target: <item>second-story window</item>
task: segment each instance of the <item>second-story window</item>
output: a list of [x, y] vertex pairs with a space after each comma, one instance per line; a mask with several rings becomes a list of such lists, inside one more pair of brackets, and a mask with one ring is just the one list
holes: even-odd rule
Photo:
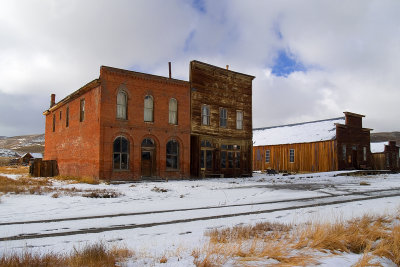
[[80, 122], [83, 122], [85, 118], [85, 99], [81, 99], [80, 102]]
[[171, 98], [169, 102], [169, 123], [172, 124], [177, 124], [177, 100], [173, 98]]
[[220, 108], [220, 127], [226, 127], [227, 125], [227, 109], [225, 108]]
[[123, 91], [119, 91], [117, 95], [117, 118], [126, 120], [127, 118], [127, 96], [125, 92]]
[[67, 107], [66, 110], [66, 127], [70, 126], [69, 125], [69, 107]]
[[203, 105], [202, 108], [202, 125], [210, 125], [210, 107], [207, 105]]
[[243, 129], [243, 111], [237, 111], [236, 114], [236, 129]]
[[146, 95], [144, 101], [144, 121], [147, 122], [153, 122], [153, 97], [149, 95]]

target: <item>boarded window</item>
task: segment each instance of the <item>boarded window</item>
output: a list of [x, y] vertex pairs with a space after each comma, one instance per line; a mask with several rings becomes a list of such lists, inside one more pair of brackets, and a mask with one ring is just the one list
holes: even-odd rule
[[243, 111], [237, 111], [236, 114], [236, 129], [243, 129]]
[[114, 142], [113, 145], [113, 169], [116, 170], [125, 170], [129, 169], [129, 143], [127, 139], [123, 137], [117, 137]]
[[127, 118], [127, 94], [123, 91], [119, 91], [117, 95], [117, 113], [116, 115], [118, 119], [122, 119], [126, 120]]
[[168, 142], [166, 146], [166, 167], [172, 169], [178, 169], [178, 165], [179, 161], [178, 162], [179, 156], [179, 144], [176, 140], [172, 140]]
[[290, 163], [294, 163], [295, 161], [295, 151], [294, 149], [290, 149], [289, 152], [289, 159]]
[[169, 123], [172, 124], [177, 124], [177, 100], [173, 98], [171, 98], [169, 102]]
[[55, 132], [56, 117], [55, 113], [54, 115], [53, 113], [53, 120], [52, 127], [52, 131]]
[[69, 107], [67, 107], [66, 110], [66, 127], [70, 126], [69, 125]]
[[203, 105], [202, 108], [202, 125], [210, 125], [210, 107], [207, 105]]
[[220, 127], [226, 127], [227, 125], [227, 109], [225, 108], [221, 108], [220, 111]]
[[149, 95], [146, 95], [144, 101], [144, 121], [147, 122], [153, 122], [153, 97]]
[[346, 159], [346, 145], [342, 145], [342, 157], [345, 161]]
[[265, 162], [268, 163], [270, 162], [270, 150], [266, 150], [265, 153]]
[[363, 147], [363, 160], [366, 161], [367, 161], [367, 148], [365, 147]]
[[85, 99], [81, 99], [80, 102], [80, 122], [83, 122], [85, 118]]

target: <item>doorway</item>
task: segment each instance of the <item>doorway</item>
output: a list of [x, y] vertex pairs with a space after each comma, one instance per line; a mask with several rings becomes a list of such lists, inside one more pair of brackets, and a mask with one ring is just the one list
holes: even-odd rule
[[144, 178], [150, 178], [156, 175], [155, 168], [156, 163], [155, 158], [155, 154], [156, 148], [154, 142], [151, 138], [147, 138], [143, 140], [141, 147], [141, 176]]

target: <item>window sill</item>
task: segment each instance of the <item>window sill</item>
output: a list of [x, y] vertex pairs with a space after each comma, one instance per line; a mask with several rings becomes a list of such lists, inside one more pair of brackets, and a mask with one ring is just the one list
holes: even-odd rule
[[130, 172], [130, 169], [113, 169], [113, 172]]
[[118, 121], [127, 122], [128, 120], [129, 119], [117, 118], [115, 119]]
[[179, 167], [178, 169], [167, 168], [166, 171], [167, 172], [176, 172], [180, 171]]

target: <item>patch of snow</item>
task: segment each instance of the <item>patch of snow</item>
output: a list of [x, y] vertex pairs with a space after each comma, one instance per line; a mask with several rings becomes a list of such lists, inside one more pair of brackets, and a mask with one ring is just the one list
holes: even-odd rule
[[374, 142], [376, 143], [371, 143], [370, 145], [371, 153], [380, 153], [384, 152], [385, 148], [385, 145], [388, 145], [388, 142]]
[[341, 124], [345, 124], [345, 117], [332, 119], [310, 122], [295, 124], [272, 127], [253, 129], [253, 142], [254, 146], [274, 145], [283, 144], [303, 143], [312, 142], [332, 140], [336, 138], [336, 123]]
[[0, 157], [19, 157], [19, 154], [16, 152], [12, 150], [8, 149], [0, 149]]

